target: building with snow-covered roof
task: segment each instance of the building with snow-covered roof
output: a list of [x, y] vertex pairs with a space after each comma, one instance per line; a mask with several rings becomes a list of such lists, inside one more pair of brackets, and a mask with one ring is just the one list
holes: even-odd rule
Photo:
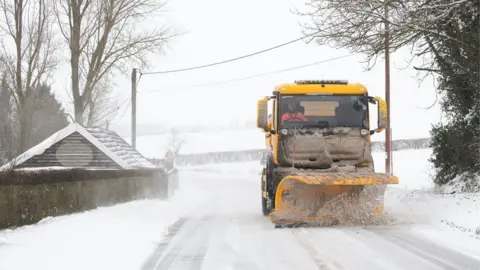
[[132, 147], [115, 132], [99, 128], [86, 128], [76, 123], [74, 123], [55, 133], [40, 143], [3, 166], [0, 169], [14, 169], [27, 168], [50, 167], [87, 168], [98, 169], [121, 169], [152, 168], [157, 167], [148, 160]]

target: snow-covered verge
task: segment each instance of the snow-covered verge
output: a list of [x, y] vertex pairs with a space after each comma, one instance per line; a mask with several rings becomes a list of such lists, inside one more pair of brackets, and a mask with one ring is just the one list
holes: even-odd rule
[[[419, 150], [403, 150], [393, 152], [393, 173], [400, 178], [400, 185], [393, 185], [388, 188], [385, 198], [385, 206], [388, 212], [399, 217], [406, 222], [419, 223], [426, 223], [437, 226], [441, 229], [447, 228], [459, 231], [464, 232], [473, 237], [480, 239], [480, 193], [468, 193], [460, 192], [460, 185], [452, 186], [448, 187], [448, 193], [443, 189], [434, 188], [432, 167], [428, 160], [432, 153], [431, 149], [421, 149]], [[380, 153], [374, 153], [376, 170], [383, 172], [385, 167], [384, 156]]]
[[385, 206], [388, 213], [398, 217], [404, 222], [418, 224], [429, 224], [437, 227], [441, 229], [449, 229], [466, 233], [472, 237], [480, 239], [480, 194], [478, 193], [437, 194], [432, 191], [422, 190], [404, 190], [393, 188], [388, 188], [385, 200]]
[[[458, 176], [449, 183], [444, 186], [440, 188], [438, 188], [438, 192], [450, 194], [452, 194], [460, 192], [480, 192], [480, 175], [470, 176], [464, 175], [460, 175], [462, 176]], [[462, 177], [468, 177], [469, 180], [465, 181]]]

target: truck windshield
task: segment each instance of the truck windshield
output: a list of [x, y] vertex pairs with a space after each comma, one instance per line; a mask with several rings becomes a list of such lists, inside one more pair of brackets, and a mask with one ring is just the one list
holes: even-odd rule
[[368, 111], [364, 96], [358, 95], [280, 95], [279, 109], [280, 115], [279, 124], [280, 128], [290, 128], [303, 126], [306, 127], [351, 127], [368, 128], [366, 121]]

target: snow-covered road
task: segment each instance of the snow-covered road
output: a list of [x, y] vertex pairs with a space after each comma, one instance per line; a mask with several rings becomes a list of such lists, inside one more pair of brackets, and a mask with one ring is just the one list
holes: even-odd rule
[[479, 269], [480, 261], [465, 254], [437, 244], [433, 241], [410, 232], [407, 228], [344, 228], [308, 229], [302, 228], [274, 230], [265, 222], [259, 219], [231, 219], [218, 216], [183, 220], [169, 232], [174, 236], [166, 243], [161, 243], [142, 269], [173, 269], [177, 270], [196, 269], [210, 269], [214, 270], [233, 269], [255, 270], [266, 269], [326, 269], [473, 269]]
[[370, 269], [480, 269], [480, 252], [478, 240], [465, 238], [462, 243], [463, 247], [459, 251], [446, 238], [438, 239], [422, 232], [426, 227], [431, 231], [437, 230], [422, 224], [413, 224], [409, 221], [402, 221], [401, 216], [399, 224], [377, 227], [291, 228], [275, 229], [268, 219], [260, 215], [260, 200], [251, 194], [258, 194], [258, 180], [254, 177], [248, 181], [241, 175], [227, 177], [217, 174], [203, 174], [199, 179], [197, 174], [184, 173], [184, 177], [194, 180], [188, 184], [203, 192], [208, 192], [207, 200], [198, 201], [198, 208], [186, 215], [170, 228], [167, 235], [143, 266], [143, 269], [206, 269], [210, 270], [237, 269], [253, 270], [268, 269]]
[[[480, 198], [479, 194], [440, 197], [425, 190], [429, 181], [419, 174], [425, 173], [423, 166], [417, 159], [425, 159], [425, 152], [405, 152], [405, 159], [410, 163], [398, 164], [396, 169], [402, 184], [388, 189], [386, 199], [386, 212], [397, 219], [395, 223], [382, 226], [313, 228], [276, 228], [267, 218], [261, 215], [259, 163], [223, 164], [186, 168], [181, 173], [181, 191], [169, 201], [139, 201], [67, 216], [48, 219], [38, 224], [17, 229], [0, 231], [0, 270], [31, 269], [171, 269], [227, 270], [286, 269], [300, 270], [319, 269], [421, 269], [480, 269], [480, 239], [471, 229], [479, 225], [480, 215]], [[470, 230], [464, 230], [447, 225], [451, 223]], [[416, 191], [409, 190], [405, 187], [415, 187]]]

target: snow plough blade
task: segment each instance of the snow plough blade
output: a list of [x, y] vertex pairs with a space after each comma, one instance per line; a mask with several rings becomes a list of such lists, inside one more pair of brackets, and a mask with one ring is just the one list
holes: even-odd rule
[[381, 173], [360, 173], [323, 173], [299, 175], [290, 175], [283, 178], [278, 185], [275, 197], [275, 209], [270, 215], [271, 221], [278, 225], [301, 224], [322, 225], [326, 225], [348, 220], [363, 219], [369, 216], [376, 216], [383, 214], [383, 198], [387, 184], [398, 184], [399, 181], [397, 177]]

